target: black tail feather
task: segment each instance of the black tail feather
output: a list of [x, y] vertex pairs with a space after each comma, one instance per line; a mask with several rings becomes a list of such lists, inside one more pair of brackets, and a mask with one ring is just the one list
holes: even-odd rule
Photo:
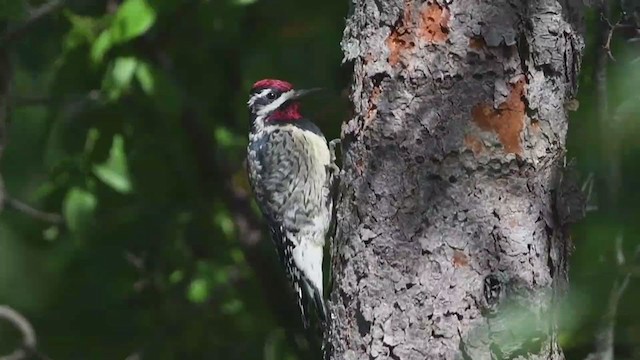
[[293, 248], [293, 240], [287, 237], [283, 231], [276, 227], [270, 227], [271, 235], [274, 241], [280, 261], [292, 271], [286, 271], [288, 279], [296, 295], [303, 325], [305, 329], [309, 329], [311, 312], [309, 308], [311, 301], [316, 308], [318, 317], [322, 324], [325, 324], [327, 320], [328, 309], [322, 293], [305, 278], [304, 274], [295, 270], [295, 266], [291, 252]]
[[310, 312], [307, 306], [312, 302], [315, 308], [318, 318], [323, 325], [326, 324], [328, 317], [328, 309], [322, 293], [315, 287], [302, 275], [302, 281], [304, 284], [305, 294], [305, 298], [309, 301], [305, 301], [305, 311], [303, 314], [303, 320], [308, 326], [309, 320]]

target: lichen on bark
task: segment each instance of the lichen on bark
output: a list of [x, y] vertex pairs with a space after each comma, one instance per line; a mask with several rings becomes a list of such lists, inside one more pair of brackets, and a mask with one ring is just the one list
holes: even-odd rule
[[567, 245], [555, 214], [553, 194], [562, 162], [567, 128], [567, 115], [564, 104], [575, 96], [582, 47], [581, 2], [576, 0], [490, 1], [353, 0], [342, 43], [346, 61], [354, 65], [351, 97], [356, 115], [343, 126], [343, 172], [337, 207], [337, 229], [332, 249], [334, 285], [330, 297], [332, 321], [327, 337], [327, 356], [332, 359], [481, 359], [499, 358], [562, 359], [557, 341], [552, 309], [566, 282]]

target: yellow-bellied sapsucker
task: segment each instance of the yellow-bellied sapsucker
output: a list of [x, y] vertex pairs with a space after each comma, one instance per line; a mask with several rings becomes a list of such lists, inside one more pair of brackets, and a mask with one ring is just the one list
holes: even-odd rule
[[266, 79], [256, 82], [252, 87], [248, 104], [251, 120], [247, 160], [249, 180], [258, 205], [268, 225], [280, 259], [288, 278], [296, 293], [304, 326], [309, 327], [308, 305], [311, 300], [315, 304], [321, 322], [326, 322], [327, 310], [323, 295], [323, 282], [322, 267], [325, 238], [330, 227], [332, 212], [332, 200], [331, 189], [337, 169], [333, 152], [334, 141], [329, 145], [318, 127], [300, 114], [298, 98], [314, 90], [296, 90], [290, 83], [279, 80]]

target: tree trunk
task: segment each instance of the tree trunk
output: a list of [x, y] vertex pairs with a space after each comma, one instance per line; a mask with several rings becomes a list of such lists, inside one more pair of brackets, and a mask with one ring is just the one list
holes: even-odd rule
[[343, 128], [343, 174], [337, 207], [337, 231], [332, 252], [334, 284], [331, 294], [332, 323], [327, 339], [327, 353], [331, 359], [488, 359], [492, 358], [563, 359], [558, 343], [553, 309], [566, 286], [568, 246], [562, 218], [556, 210], [555, 190], [558, 186], [568, 124], [567, 109], [573, 106], [582, 49], [582, 0], [481, 1], [353, 0], [342, 46], [347, 60], [355, 66], [351, 96], [356, 114]]

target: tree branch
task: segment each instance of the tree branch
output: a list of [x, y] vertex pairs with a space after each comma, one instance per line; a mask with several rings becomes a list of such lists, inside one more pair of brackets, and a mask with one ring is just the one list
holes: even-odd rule
[[23, 37], [35, 24], [48, 15], [56, 11], [64, 5], [65, 0], [50, 0], [50, 1], [31, 11], [29, 18], [21, 24], [12, 29], [8, 30], [0, 39], [0, 47], [7, 47]]
[[10, 323], [22, 333], [22, 344], [20, 348], [5, 356], [0, 356], [0, 360], [23, 360], [32, 359], [51, 360], [44, 355], [37, 352], [36, 347], [37, 343], [36, 334], [32, 326], [25, 317], [15, 310], [8, 306], [0, 305], [0, 318]]
[[604, 39], [602, 43], [602, 47], [605, 52], [612, 61], [616, 61], [612, 54], [611, 47], [611, 42], [614, 32], [625, 25], [620, 25], [624, 17], [620, 17], [616, 23], [612, 24], [609, 19], [610, 13], [610, 7], [607, 5], [602, 5], [601, 14], [601, 21], [607, 25], [608, 29], [603, 33]]
[[7, 194], [5, 194], [4, 202], [6, 206], [24, 214], [34, 219], [54, 224], [61, 224], [64, 222], [63, 217], [59, 214], [46, 212], [36, 209], [29, 205], [21, 201], [14, 198]]

